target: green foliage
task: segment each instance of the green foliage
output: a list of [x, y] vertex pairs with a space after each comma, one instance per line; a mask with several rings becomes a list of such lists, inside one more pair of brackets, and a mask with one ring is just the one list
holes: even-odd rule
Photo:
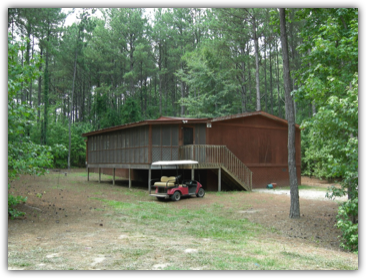
[[[26, 197], [18, 196], [14, 196], [10, 194], [8, 194], [8, 216], [12, 218], [10, 219], [14, 219], [19, 217], [24, 216], [25, 212], [21, 212], [14, 208], [17, 205], [23, 202], [26, 202], [27, 198]], [[8, 184], [8, 190], [10, 190], [10, 184]]]
[[[56, 121], [52, 123], [52, 127], [49, 132], [48, 143], [51, 147], [52, 151], [53, 161], [52, 167], [59, 168], [67, 168], [68, 151], [67, 147], [69, 138], [68, 133], [68, 119], [60, 117]], [[74, 123], [71, 127], [71, 165], [81, 167], [85, 167], [86, 149], [85, 138], [81, 135], [93, 129], [92, 128], [91, 124], [78, 122], [79, 123]], [[37, 138], [39, 134], [39, 128], [34, 127], [31, 133], [33, 138]]]
[[141, 114], [141, 110], [137, 103], [137, 101], [132, 98], [128, 98], [122, 107], [121, 112], [121, 116], [122, 124], [130, 123], [135, 122], [142, 120]]
[[358, 197], [351, 199], [341, 205], [338, 210], [337, 221], [336, 225], [342, 232], [342, 236], [343, 240], [341, 245], [344, 249], [355, 252], [358, 252], [358, 218], [356, 221], [355, 217], [358, 213]]
[[[18, 93], [21, 88], [23, 82], [27, 83], [32, 79], [36, 78], [38, 74], [36, 67], [40, 60], [31, 60], [29, 64], [23, 65], [18, 62], [18, 51], [24, 50], [24, 43], [14, 43], [11, 39], [9, 34], [8, 39], [8, 178], [10, 182], [15, 179], [21, 174], [25, 174], [38, 175], [42, 174], [46, 171], [46, 167], [50, 167], [52, 160], [51, 148], [35, 144], [30, 140], [29, 133], [29, 129], [34, 119], [34, 111], [26, 105], [15, 101]], [[18, 196], [14, 196], [8, 193], [8, 213], [12, 218], [22, 215], [13, 207], [18, 203], [26, 200], [22, 197]], [[10, 188], [10, 184], [8, 182], [8, 192]]]
[[225, 55], [227, 56], [225, 45], [211, 44], [203, 45], [193, 52], [188, 52], [182, 59], [187, 63], [187, 71], [181, 69], [177, 71], [176, 75], [182, 80], [190, 86], [190, 93], [187, 97], [179, 99], [179, 103], [187, 108], [189, 116], [196, 117], [213, 117], [231, 114], [237, 111], [236, 103], [240, 103], [237, 98], [238, 96], [237, 91], [238, 87], [231, 83], [234, 73], [233, 69], [234, 65], [229, 59], [224, 59]]
[[305, 27], [301, 32], [304, 42], [299, 47], [299, 51], [307, 55], [303, 59], [304, 67], [297, 72], [300, 88], [293, 93], [298, 100], [307, 99], [314, 103], [318, 109], [317, 113], [310, 119], [303, 122], [302, 126], [305, 130], [304, 142], [306, 146], [304, 161], [306, 173], [321, 177], [342, 179], [342, 189], [332, 187], [328, 195], [331, 198], [348, 194], [349, 200], [340, 206], [336, 224], [342, 231], [343, 242], [342, 246], [350, 251], [358, 250], [358, 224], [356, 220], [358, 216], [358, 9], [301, 9], [298, 13], [299, 18], [307, 20]]

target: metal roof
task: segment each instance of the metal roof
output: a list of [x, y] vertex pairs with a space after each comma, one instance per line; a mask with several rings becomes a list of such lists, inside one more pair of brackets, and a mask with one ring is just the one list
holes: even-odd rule
[[[217, 122], [222, 121], [248, 117], [260, 115], [268, 118], [282, 123], [286, 125], [288, 124], [288, 121], [279, 117], [276, 116], [263, 111], [256, 111], [254, 112], [246, 112], [238, 114], [225, 116], [215, 118], [211, 119], [211, 122]], [[299, 125], [298, 124], [294, 125], [298, 128], [299, 128]]]
[[[213, 118], [193, 118], [175, 117], [171, 117], [161, 116], [160, 118], [153, 120], [145, 120], [107, 128], [97, 130], [82, 134], [85, 137], [93, 135], [105, 133], [135, 127], [148, 125], [169, 124], [181, 124], [179, 123], [188, 124], [195, 124], [202, 123], [217, 122], [235, 119], [260, 115], [287, 125], [289, 123], [283, 119], [263, 111], [256, 111], [254, 112], [248, 112], [232, 115]], [[295, 124], [296, 128], [299, 128], [299, 125]]]
[[82, 134], [85, 137], [98, 134], [110, 132], [133, 127], [149, 125], [168, 124], [177, 124], [181, 123], [185, 124], [189, 124], [206, 123], [212, 119], [208, 118], [194, 118], [172, 117], [163, 117], [163, 116], [159, 118], [154, 120], [145, 120], [137, 122], [111, 127], [106, 128], [97, 130]]

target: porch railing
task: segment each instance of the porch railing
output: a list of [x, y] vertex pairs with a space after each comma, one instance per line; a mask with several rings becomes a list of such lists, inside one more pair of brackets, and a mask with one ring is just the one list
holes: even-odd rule
[[245, 190], [250, 191], [252, 190], [252, 173], [250, 169], [236, 156], [224, 145], [186, 145], [179, 148], [179, 159], [184, 159], [195, 160], [199, 162], [196, 168], [221, 168], [242, 186]]

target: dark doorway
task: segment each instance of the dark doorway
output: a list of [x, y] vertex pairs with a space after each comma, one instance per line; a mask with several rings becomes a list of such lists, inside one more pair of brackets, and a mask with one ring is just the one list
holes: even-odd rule
[[184, 127], [183, 130], [184, 141], [183, 143], [184, 145], [188, 145], [193, 144], [193, 128], [188, 127]]

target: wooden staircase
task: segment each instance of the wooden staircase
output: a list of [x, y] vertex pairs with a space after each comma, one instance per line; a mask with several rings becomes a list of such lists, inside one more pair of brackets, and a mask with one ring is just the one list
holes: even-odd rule
[[213, 169], [217, 168], [223, 171], [226, 178], [230, 179], [230, 182], [233, 183], [240, 188], [248, 191], [252, 191], [252, 173], [248, 167], [243, 163], [224, 145], [187, 145], [179, 147], [179, 159], [184, 160], [195, 160], [199, 162], [199, 164], [194, 166], [195, 169]]

